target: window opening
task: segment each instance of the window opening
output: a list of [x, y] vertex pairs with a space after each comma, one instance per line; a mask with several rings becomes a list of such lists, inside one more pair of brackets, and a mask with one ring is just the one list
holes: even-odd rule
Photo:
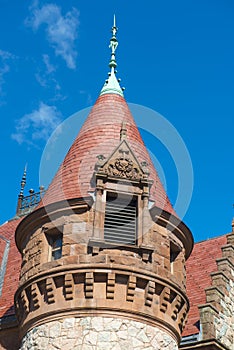
[[137, 197], [133, 196], [124, 195], [111, 193], [107, 193], [106, 204], [105, 216], [104, 229], [104, 239], [109, 242], [125, 244], [136, 245], [137, 243]]
[[62, 256], [62, 234], [52, 234], [48, 236], [48, 240], [50, 247], [50, 260], [52, 261], [60, 259]]

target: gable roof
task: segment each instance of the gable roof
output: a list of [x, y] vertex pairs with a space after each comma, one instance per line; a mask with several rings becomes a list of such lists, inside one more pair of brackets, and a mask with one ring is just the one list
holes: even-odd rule
[[186, 263], [187, 279], [187, 295], [189, 299], [190, 303], [190, 310], [188, 316], [188, 320], [182, 336], [187, 336], [199, 333], [199, 321], [200, 317], [198, 307], [198, 305], [205, 304], [206, 302], [205, 288], [211, 286], [211, 278], [210, 274], [217, 270], [216, 259], [222, 257], [221, 247], [227, 243], [226, 235], [224, 235], [219, 237], [196, 243], [194, 247], [193, 251]]

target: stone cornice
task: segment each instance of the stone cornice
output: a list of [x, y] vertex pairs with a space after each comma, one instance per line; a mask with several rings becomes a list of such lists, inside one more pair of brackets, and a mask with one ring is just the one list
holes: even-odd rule
[[[45, 272], [32, 278], [19, 288], [15, 296], [15, 303], [22, 333], [23, 335], [33, 326], [61, 317], [65, 317], [73, 315], [85, 316], [92, 314], [108, 315], [115, 314], [134, 319], [140, 320], [146, 323], [170, 330], [174, 337], [179, 341], [181, 332], [183, 328], [187, 312], [189, 307], [186, 295], [170, 282], [157, 276], [152, 273], [148, 273], [132, 268], [127, 269], [126, 267], [110, 264], [100, 266], [96, 265], [80, 266], [78, 268], [74, 266], [66, 266]], [[122, 296], [120, 300], [119, 295]]]
[[185, 257], [187, 260], [192, 251], [194, 244], [194, 242], [192, 234], [188, 227], [180, 220], [175, 216], [172, 214], [168, 213], [168, 212], [156, 207], [153, 207], [150, 211], [151, 216], [154, 222], [155, 222], [164, 227], [166, 227], [173, 232], [178, 239], [182, 242], [185, 249]]

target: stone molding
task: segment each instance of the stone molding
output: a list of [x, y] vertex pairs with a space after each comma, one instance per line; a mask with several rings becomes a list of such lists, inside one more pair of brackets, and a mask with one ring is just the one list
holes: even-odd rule
[[67, 317], [79, 313], [80, 316], [88, 316], [90, 312], [94, 315], [108, 315], [112, 314], [119, 315], [144, 322], [170, 331], [173, 336], [179, 341], [181, 333], [185, 324], [187, 312], [189, 307], [187, 297], [177, 288], [168, 281], [157, 276], [152, 273], [141, 272], [136, 269], [120, 266], [116, 266], [112, 265], [92, 266], [83, 267], [67, 266], [62, 269], [55, 269], [39, 275], [22, 285], [17, 291], [15, 297], [15, 305], [22, 336], [34, 326], [63, 317]]
[[171, 214], [163, 210], [156, 207], [153, 207], [150, 211], [151, 216], [153, 221], [163, 227], [165, 227], [175, 235], [182, 243], [184, 247], [185, 251], [185, 256], [186, 260], [188, 259], [191, 254], [194, 244], [194, 242], [192, 234], [188, 227], [178, 218]]

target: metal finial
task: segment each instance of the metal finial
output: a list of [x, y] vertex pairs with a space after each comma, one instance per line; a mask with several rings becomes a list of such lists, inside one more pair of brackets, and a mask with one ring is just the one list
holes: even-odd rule
[[111, 49], [111, 59], [109, 65], [111, 69], [113, 69], [117, 67], [116, 58], [115, 59], [115, 54], [118, 44], [117, 37], [116, 39], [116, 34], [118, 29], [116, 25], [116, 18], [114, 14], [114, 18], [112, 30], [112, 36], [110, 40], [110, 44], [109, 46]]
[[25, 166], [23, 175], [21, 181], [21, 188], [19, 196], [23, 197], [24, 192], [24, 188], [26, 184], [27, 167], [27, 163]]
[[101, 91], [100, 95], [108, 94], [112, 93], [117, 94], [121, 96], [123, 96], [123, 92], [121, 86], [120, 88], [119, 82], [116, 77], [116, 73], [117, 73], [116, 69], [117, 65], [115, 53], [118, 45], [118, 42], [116, 37], [117, 29], [118, 31], [116, 24], [116, 18], [114, 14], [114, 17], [112, 31], [112, 36], [110, 40], [110, 44], [109, 46], [111, 50], [111, 58], [109, 63], [110, 71], [108, 74], [108, 79], [106, 80], [104, 85]]

